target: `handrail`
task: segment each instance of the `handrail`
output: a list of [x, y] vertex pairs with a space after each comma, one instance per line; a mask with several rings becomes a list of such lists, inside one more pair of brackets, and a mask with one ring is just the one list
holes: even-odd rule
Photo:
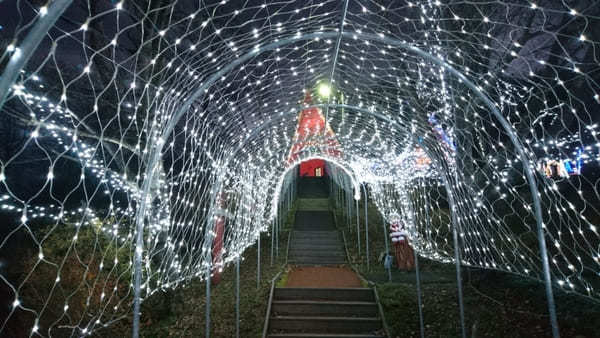
[[290, 230], [292, 229], [288, 230], [288, 241], [286, 247], [286, 257], [284, 266], [288, 265], [289, 253], [289, 249], [291, 240], [292, 230]]
[[267, 309], [266, 312], [265, 322], [264, 324], [262, 338], [266, 338], [269, 326], [269, 322], [273, 297], [274, 293], [275, 284], [277, 280], [281, 275], [284, 270], [282, 268], [277, 274], [271, 281], [271, 285], [270, 292]]
[[378, 308], [382, 322], [384, 332], [387, 337], [391, 337], [389, 328], [386, 320], [385, 319], [383, 308], [381, 304], [377, 289], [377, 287], [373, 282], [373, 290]]
[[288, 266], [289, 250], [291, 239], [291, 235], [292, 231], [290, 228], [288, 231], [288, 241], [286, 245], [286, 254], [285, 263], [282, 265], [280, 270], [274, 277], [271, 281], [271, 286], [270, 291], [266, 313], [265, 322], [264, 324], [262, 338], [266, 338], [268, 332], [269, 326], [269, 322], [272, 304], [272, 301], [274, 293], [275, 285], [276, 281], [280, 278], [282, 273], [284, 272], [286, 267]]

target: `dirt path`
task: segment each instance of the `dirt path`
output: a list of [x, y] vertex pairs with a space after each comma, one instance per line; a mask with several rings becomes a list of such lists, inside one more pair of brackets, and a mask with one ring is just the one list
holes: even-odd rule
[[293, 267], [289, 272], [286, 287], [342, 287], [362, 287], [361, 282], [356, 273], [349, 268], [345, 267]]

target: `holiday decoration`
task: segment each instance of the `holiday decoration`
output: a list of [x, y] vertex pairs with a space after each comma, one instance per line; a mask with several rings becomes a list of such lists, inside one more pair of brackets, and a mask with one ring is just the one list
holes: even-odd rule
[[0, 212], [2, 217], [0, 290], [8, 301], [0, 321], [0, 336], [23, 324], [32, 336], [87, 336], [132, 316], [135, 331], [139, 328], [140, 303], [160, 291], [180, 287], [194, 280], [219, 280], [221, 271], [235, 261], [266, 232], [273, 235], [282, 202], [294, 187], [297, 164], [314, 159], [326, 161], [326, 175], [357, 201], [364, 185], [386, 223], [401, 222], [417, 255], [443, 262], [501, 271], [544, 282], [551, 301], [553, 288], [600, 301], [599, 113], [600, 109], [600, 2], [592, 0], [484, 1], [413, 0], [197, 1], [166, 0], [142, 1], [54, 0], [50, 1], [0, 1], [0, 145]]

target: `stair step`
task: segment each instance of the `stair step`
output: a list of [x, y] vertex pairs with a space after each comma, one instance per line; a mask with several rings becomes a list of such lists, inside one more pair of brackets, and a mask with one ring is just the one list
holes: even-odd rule
[[313, 264], [318, 265], [343, 264], [346, 262], [344, 257], [316, 256], [289, 256], [288, 260], [290, 264]]
[[297, 266], [304, 267], [313, 266], [311, 267], [318, 266], [339, 266], [344, 265], [347, 263], [344, 261], [320, 261], [322, 262], [308, 261], [299, 260], [297, 261], [290, 261], [289, 264], [292, 265]]
[[300, 252], [298, 253], [290, 253], [289, 258], [291, 260], [305, 259], [324, 260], [330, 260], [334, 261], [341, 260], [345, 260], [346, 256], [342, 254], [334, 254], [318, 253], [304, 252]]
[[287, 332], [295, 332], [318, 333], [324, 332], [329, 333], [371, 333], [376, 331], [382, 329], [382, 324], [380, 318], [376, 317], [331, 317], [309, 316], [272, 316], [269, 321], [271, 331], [276, 331], [281, 330]]
[[345, 252], [340, 249], [336, 248], [332, 248], [331, 250], [318, 250], [308, 251], [300, 249], [291, 248], [289, 253], [289, 257], [305, 256], [306, 257], [340, 257], [345, 258], [346, 256]]
[[344, 247], [340, 244], [335, 245], [331, 244], [323, 244], [317, 243], [315, 244], [303, 243], [296, 245], [292, 243], [290, 243], [290, 249], [311, 250], [342, 250], [343, 248]]
[[327, 232], [334, 231], [337, 229], [331, 225], [327, 224], [325, 225], [296, 225], [294, 226], [294, 230], [301, 231], [316, 231], [316, 232], [320, 231]]
[[374, 294], [372, 289], [366, 288], [275, 288], [273, 300], [310, 300], [333, 301], [345, 301], [368, 302], [375, 302]]
[[325, 211], [329, 210], [329, 199], [327, 198], [298, 198], [297, 210], [313, 210]]
[[328, 246], [317, 246], [299, 245], [293, 246], [293, 244], [290, 248], [290, 255], [292, 252], [296, 252], [301, 255], [310, 255], [315, 252], [317, 255], [329, 253], [346, 253], [341, 246], [334, 245]]
[[294, 245], [290, 243], [290, 251], [297, 250], [310, 250], [310, 252], [333, 252], [331, 251], [345, 253], [345, 251], [343, 245]]
[[305, 260], [295, 260], [297, 261], [292, 261], [288, 263], [291, 265], [303, 267], [304, 265], [305, 267], [312, 266], [341, 266], [346, 264], [346, 262], [342, 261], [322, 261], [318, 262]]
[[333, 215], [331, 211], [307, 210], [298, 210], [295, 215], [295, 227], [312, 226], [318, 225], [321, 226], [331, 226], [334, 224], [334, 220]]
[[291, 243], [305, 244], [326, 245], [330, 244], [341, 245], [343, 243], [341, 239], [334, 239], [320, 238], [316, 237], [312, 239], [308, 238], [302, 238], [298, 239], [293, 237], [292, 236]]
[[308, 236], [298, 236], [294, 234], [292, 234], [291, 240], [292, 242], [309, 243], [342, 243], [343, 241], [341, 237], [336, 237]]
[[292, 237], [292, 243], [307, 244], [315, 243], [316, 244], [341, 244], [341, 240], [338, 238], [329, 238], [315, 237], [309, 238], [311, 237], [300, 238], [296, 237]]
[[348, 334], [326, 333], [273, 333], [266, 336], [269, 338], [383, 338], [386, 336], [374, 334]]
[[343, 248], [342, 244], [340, 243], [320, 243], [296, 242], [292, 241], [290, 244], [290, 249], [311, 250], [342, 250]]
[[328, 183], [325, 178], [321, 177], [301, 177], [298, 181], [297, 185], [298, 189], [298, 196], [301, 198], [326, 198], [329, 196], [329, 192]]
[[293, 234], [300, 235], [317, 235], [321, 236], [330, 235], [338, 235], [338, 231], [336, 230], [329, 230], [325, 231], [319, 230], [315, 231], [307, 230], [295, 230], [294, 229]]
[[321, 231], [325, 234], [320, 234], [312, 232], [309, 234], [303, 234], [299, 232], [294, 232], [292, 235], [292, 239], [295, 240], [312, 240], [316, 239], [329, 240], [341, 240], [340, 236], [336, 233], [332, 233], [329, 231]]
[[288, 257], [291, 258], [303, 257], [306, 258], [322, 258], [329, 257], [334, 258], [339, 258], [346, 259], [346, 254], [337, 247], [332, 247], [327, 250], [311, 250], [300, 248], [290, 248], [290, 251]]
[[304, 316], [308, 315], [313, 316], [325, 316], [334, 317], [338, 316], [345, 317], [378, 317], [378, 311], [377, 304], [373, 302], [331, 301], [291, 300], [293, 301], [272, 301], [272, 313], [279, 316], [293, 316], [295, 315]]

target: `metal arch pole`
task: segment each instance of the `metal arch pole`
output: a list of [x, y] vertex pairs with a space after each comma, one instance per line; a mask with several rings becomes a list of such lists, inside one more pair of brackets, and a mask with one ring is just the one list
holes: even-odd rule
[[[20, 45], [16, 47], [0, 78], [0, 110], [1, 110], [9, 94], [10, 89], [22, 70], [25, 66], [42, 40], [50, 29], [56, 22], [72, 2], [72, 0], [56, 0], [51, 2], [47, 9], [47, 13], [42, 16], [38, 14], [36, 23]], [[133, 331], [134, 336], [140, 332], [136, 330]]]
[[[336, 181], [336, 186], [335, 184], [336, 190], [336, 208], [339, 208], [341, 204], [341, 190], [339, 185]], [[343, 208], [342, 211], [341, 209], [342, 213], [343, 213]]]
[[369, 237], [368, 230], [369, 232], [368, 223], [368, 203], [367, 188], [366, 184], [363, 184], [364, 197], [365, 219], [365, 235], [366, 251], [366, 255], [367, 271], [371, 270], [370, 269], [369, 248]]
[[270, 265], [272, 266], [273, 264], [275, 240], [275, 222], [273, 219], [271, 226], [271, 241], [270, 260]]
[[348, 221], [348, 232], [349, 234], [352, 229], [352, 213], [353, 213], [352, 209], [354, 208], [354, 204], [352, 202], [352, 197], [350, 194], [346, 193], [346, 203], [348, 206], [348, 217], [346, 220], [347, 223]]
[[361, 252], [360, 235], [360, 221], [359, 219], [360, 215], [359, 204], [358, 200], [355, 200], [356, 206], [356, 212], [357, 224], [356, 222], [357, 227], [356, 227], [358, 246], [358, 255], [360, 261]]
[[[388, 237], [389, 237], [387, 232], [385, 219], [382, 221], [383, 235], [385, 246], [386, 253], [384, 262], [387, 262], [388, 256], [390, 256], [390, 251]], [[388, 281], [392, 283], [391, 264], [389, 264], [386, 269], [387, 269], [388, 275]]]
[[257, 254], [257, 289], [261, 288], [260, 287], [261, 269], [261, 245], [260, 236], [261, 238], [260, 231], [258, 235]]
[[340, 208], [342, 213], [342, 217], [344, 218], [346, 217], [345, 212], [346, 212], [343, 197], [344, 199], [343, 192], [343, 191], [340, 185], [338, 183], [338, 208]]
[[421, 286], [420, 271], [418, 255], [417, 250], [413, 250], [415, 262], [415, 268], [417, 296], [420, 329], [420, 337], [423, 338], [425, 337], [424, 332], [424, 321], [423, 314], [422, 295]]
[[143, 233], [145, 225], [145, 217], [148, 204], [152, 199], [148, 197], [150, 194], [150, 188], [156, 172], [156, 166], [159, 160], [160, 150], [156, 147], [151, 150], [149, 158], [146, 180], [145, 179], [142, 185], [142, 194], [140, 206], [136, 212], [136, 240], [134, 256], [134, 295], [132, 333], [133, 338], [139, 338], [140, 309], [141, 305], [141, 290], [142, 268], [142, 259], [144, 244], [144, 238]]
[[210, 259], [207, 267], [206, 288], [206, 298], [205, 321], [205, 337], [208, 338], [210, 337], [210, 326], [211, 328], [210, 322], [211, 318], [210, 314], [211, 310], [211, 303], [210, 299], [211, 295], [211, 266], [212, 264]]
[[461, 270], [461, 261], [460, 248], [458, 234], [460, 225], [457, 218], [454, 198], [448, 182], [447, 177], [443, 174], [441, 174], [446, 190], [448, 197], [448, 199], [452, 221], [452, 227], [455, 259], [456, 273], [458, 296], [461, 330], [461, 334], [462, 338], [466, 338], [466, 332], [464, 311], [463, 292]]
[[279, 259], [279, 238], [280, 224], [280, 220], [278, 216], [273, 222], [275, 223], [275, 232], [274, 232], [276, 237], [275, 238], [275, 255], [276, 259]]
[[348, 195], [345, 190], [344, 190], [343, 194], [345, 207], [346, 209], [346, 219], [345, 219], [349, 232], [351, 229], [351, 219], [352, 217], [350, 199], [349, 201]]
[[[329, 84], [331, 85], [333, 81], [341, 44], [341, 41], [344, 34], [344, 24], [346, 19], [348, 8], [349, 0], [345, 0], [342, 11], [342, 15], [339, 27], [339, 32], [337, 38], [332, 64], [332, 66], [329, 77]], [[328, 105], [325, 112], [325, 122], [327, 125], [328, 121], [329, 105]], [[331, 95], [329, 95], [327, 102], [329, 104], [331, 103]], [[325, 134], [325, 128], [324, 131]]]
[[341, 210], [342, 216], [344, 219], [344, 221], [346, 217], [347, 207], [342, 183], [341, 182], [338, 186], [339, 196], [339, 207]]
[[238, 256], [236, 260], [236, 282], [235, 289], [236, 287], [235, 293], [236, 301], [235, 299], [236, 312], [235, 316], [236, 326], [236, 338], [240, 338], [240, 329], [239, 325], [240, 319], [240, 257]]
[[[408, 43], [389, 37], [372, 34], [353, 32], [323, 32], [319, 33], [311, 33], [279, 40], [260, 48], [256, 48], [231, 62], [212, 75], [188, 97], [184, 103], [173, 115], [165, 127], [163, 135], [169, 134], [183, 115], [200, 96], [222, 76], [261, 52], [268, 51], [299, 41], [309, 40], [316, 37], [328, 38], [344, 36], [364, 40], [377, 41], [411, 51], [447, 70], [456, 76], [480, 98], [492, 112], [499, 121], [518, 151], [520, 157], [524, 162], [528, 158], [523, 146], [509, 123], [502, 115], [494, 103], [471, 81], [460, 72], [443, 60]], [[560, 337], [559, 333], [554, 300], [548, 255], [545, 239], [540, 197], [533, 170], [528, 163], [523, 162], [532, 197], [537, 225], [538, 241], [542, 261], [548, 306], [553, 336], [555, 338]], [[237, 151], [234, 151], [225, 163], [226, 167]], [[259, 127], [253, 132], [258, 132], [263, 129]], [[244, 142], [238, 146], [238, 150], [243, 146]], [[217, 191], [219, 191], [221, 182], [219, 182]]]

